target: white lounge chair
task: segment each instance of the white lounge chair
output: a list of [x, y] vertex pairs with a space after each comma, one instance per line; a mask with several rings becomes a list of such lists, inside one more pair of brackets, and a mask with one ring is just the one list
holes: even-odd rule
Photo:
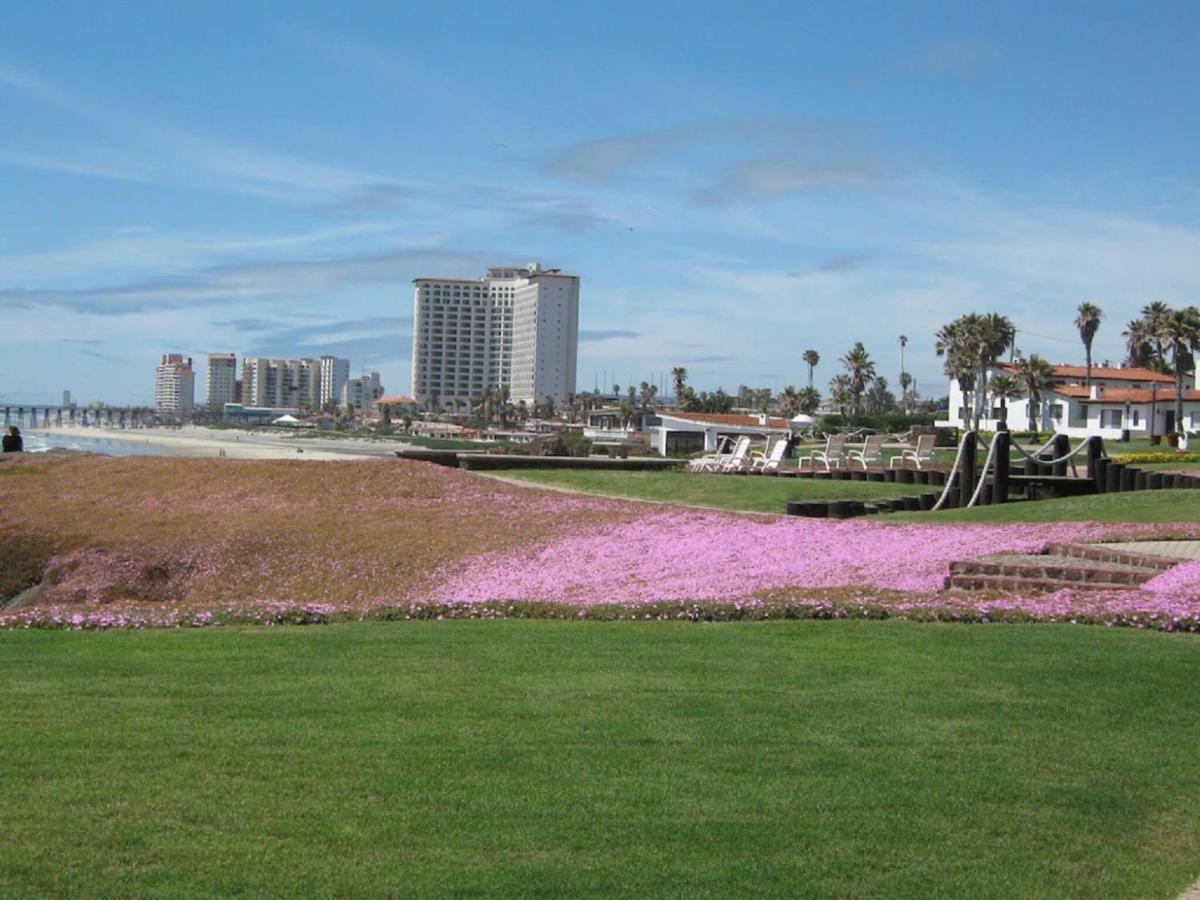
[[826, 471], [845, 465], [847, 459], [845, 451], [846, 435], [836, 434], [828, 436], [825, 450], [814, 450], [810, 455], [798, 458], [798, 468], [803, 469], [806, 463], [814, 470], [817, 463], [821, 464]]
[[918, 470], [924, 465], [933, 462], [935, 458], [935, 452], [936, 436], [932, 434], [922, 434], [917, 437], [917, 442], [915, 448], [903, 449], [900, 455], [891, 457], [889, 461], [889, 468], [896, 468], [898, 462], [902, 466], [911, 461]]
[[719, 471], [726, 473], [739, 472], [749, 468], [752, 462], [750, 451], [751, 442], [749, 436], [739, 440], [731, 457], [720, 465]]
[[767, 454], [755, 452], [752, 456], [751, 471], [762, 473], [772, 471], [777, 471], [781, 466], [785, 458], [789, 443], [788, 438], [778, 438]]
[[856, 462], [860, 463], [865, 470], [873, 466], [883, 467], [883, 455], [882, 451], [884, 439], [883, 435], [866, 436], [861, 450], [850, 450], [847, 455], [848, 464]]
[[[732, 448], [692, 460], [689, 464], [689, 471], [698, 472], [718, 471], [722, 465], [732, 459], [739, 451], [743, 454], [749, 449], [750, 439], [747, 435], [737, 439]], [[728, 439], [722, 439], [728, 448]]]

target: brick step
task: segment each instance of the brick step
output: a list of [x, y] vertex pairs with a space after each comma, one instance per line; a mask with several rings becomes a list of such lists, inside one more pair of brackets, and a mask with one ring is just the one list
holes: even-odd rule
[[1048, 555], [1107, 563], [1135, 566], [1160, 572], [1171, 568], [1179, 563], [1180, 559], [1108, 548], [1102, 545], [1059, 543], [1049, 545], [1046, 551]]
[[944, 584], [946, 589], [1024, 593], [1047, 593], [1063, 589], [1083, 590], [1128, 589], [1130, 585], [1095, 582], [1084, 582], [1065, 580], [1034, 578], [1008, 577], [1002, 575], [947, 575]]
[[1159, 574], [1160, 570], [1110, 564], [1090, 564], [1086, 561], [1073, 562], [1061, 557], [1032, 555], [1028, 556], [994, 557], [957, 561], [950, 565], [950, 575], [986, 576], [1044, 581], [1065, 582], [1078, 586], [1125, 587], [1140, 585]]

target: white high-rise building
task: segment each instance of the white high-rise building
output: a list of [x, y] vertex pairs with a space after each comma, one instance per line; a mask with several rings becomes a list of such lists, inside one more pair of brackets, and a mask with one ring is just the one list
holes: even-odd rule
[[225, 403], [235, 402], [237, 373], [235, 353], [210, 353], [208, 357], [207, 374], [207, 395], [206, 406], [209, 411], [219, 413], [223, 411]]
[[485, 390], [506, 391], [512, 403], [541, 403], [549, 395], [559, 404], [575, 392], [578, 331], [579, 277], [531, 263], [523, 268], [492, 267], [478, 280], [426, 278], [414, 279], [413, 394], [422, 405], [466, 413]]
[[322, 406], [331, 401], [335, 403], [339, 402], [342, 396], [344, 386], [349, 378], [350, 364], [349, 359], [330, 356], [321, 356], [319, 362], [319, 391], [318, 406]]
[[194, 372], [192, 368], [192, 359], [179, 354], [163, 354], [156, 369], [155, 390], [155, 399], [156, 411], [160, 417], [178, 421], [190, 418], [194, 404]]

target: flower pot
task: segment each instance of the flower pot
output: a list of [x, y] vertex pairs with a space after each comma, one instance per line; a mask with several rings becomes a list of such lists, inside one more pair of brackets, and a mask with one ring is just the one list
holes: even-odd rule
[[1174, 432], [1170, 432], [1165, 436], [1169, 446], [1175, 448], [1178, 446], [1179, 438], [1178, 434]]
[[1149, 444], [1152, 446], [1158, 446], [1161, 444], [1162, 436], [1157, 434], [1149, 436]]

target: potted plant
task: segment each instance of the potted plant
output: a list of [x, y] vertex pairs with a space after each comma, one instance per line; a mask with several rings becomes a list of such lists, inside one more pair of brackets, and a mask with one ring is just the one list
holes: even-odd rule
[[1176, 432], [1172, 431], [1167, 433], [1165, 436], [1170, 447], [1174, 448], [1178, 448], [1179, 437]]

